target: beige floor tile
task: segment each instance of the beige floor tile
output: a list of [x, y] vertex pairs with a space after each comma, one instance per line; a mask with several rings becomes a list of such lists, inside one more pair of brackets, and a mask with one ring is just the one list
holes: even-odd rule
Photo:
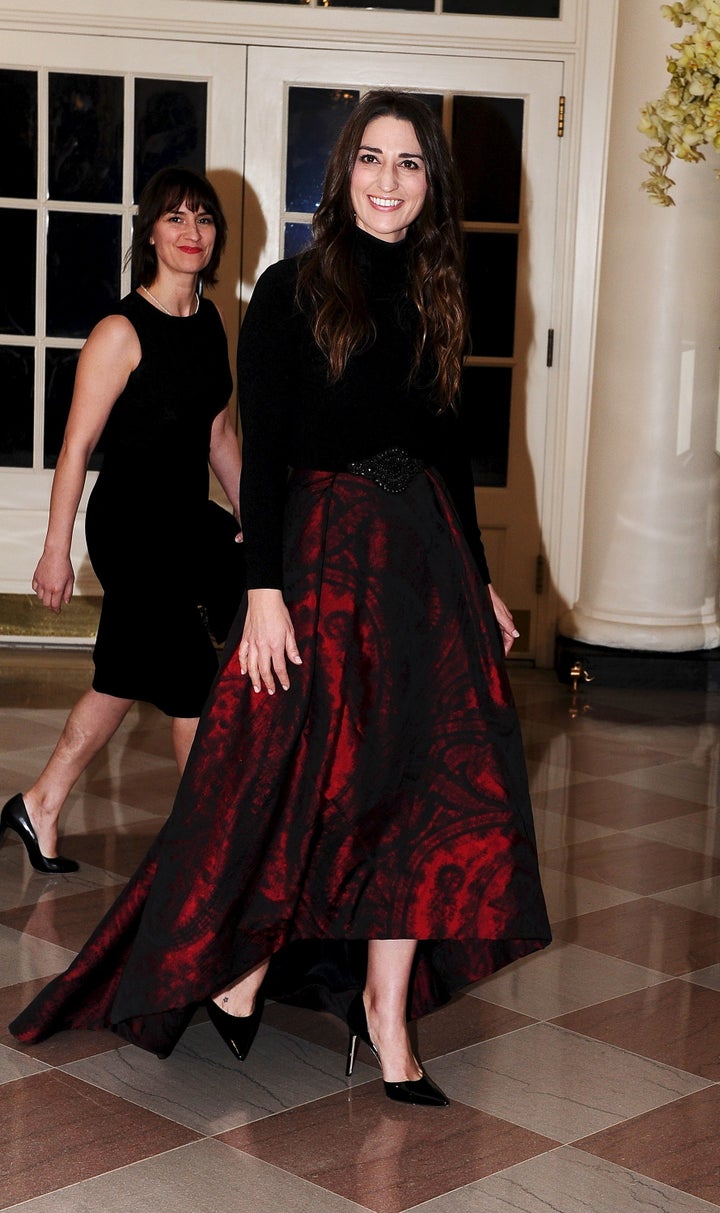
[[541, 861], [542, 881], [550, 922], [553, 923], [633, 900], [637, 896], [630, 891], [553, 869], [544, 866]]
[[658, 822], [631, 830], [632, 834], [720, 858], [720, 825], [717, 810], [707, 809], [700, 812]]
[[653, 971], [558, 940], [543, 952], [531, 955], [506, 968], [474, 987], [473, 994], [539, 1020], [554, 1018], [558, 1015], [657, 984], [667, 979]]
[[652, 1110], [633, 1121], [615, 1126], [578, 1144], [578, 1148], [593, 1155], [627, 1167], [707, 1201], [720, 1205], [720, 1167], [718, 1163], [718, 1139], [717, 1126], [720, 1115], [720, 1085], [714, 1084], [672, 1104]]
[[573, 733], [560, 733], [550, 742], [542, 746], [528, 746], [528, 757], [542, 761], [569, 770], [600, 778], [648, 767], [666, 764], [674, 755], [655, 748], [637, 746], [626, 738], [609, 737], [601, 731], [584, 729]]
[[537, 1024], [433, 1061], [432, 1075], [450, 1097], [567, 1144], [592, 1133], [704, 1088], [707, 1084], [705, 1080], [547, 1024]]
[[704, 914], [720, 917], [720, 879], [715, 877], [664, 891], [655, 895], [657, 900], [686, 907]]
[[712, 989], [720, 990], [720, 964], [716, 964], [686, 976], [686, 980], [705, 986]]
[[535, 823], [538, 852], [541, 856], [550, 850], [610, 835], [614, 830], [601, 825], [546, 810], [537, 810], [535, 814]]
[[169, 1059], [161, 1061], [133, 1045], [63, 1067], [64, 1071], [204, 1134], [216, 1134], [297, 1105], [377, 1077], [378, 1070], [359, 1064], [351, 1080], [345, 1080], [342, 1060], [336, 1053], [262, 1025], [246, 1062], [238, 1064], [208, 1022], [189, 1028]]
[[[44, 900], [0, 913], [0, 920], [3, 925], [24, 933], [23, 948], [30, 937], [54, 945], [66, 945], [75, 952], [84, 944], [108, 908], [117, 898], [119, 889], [117, 885], [81, 891], [76, 888], [65, 897]], [[37, 974], [18, 974], [13, 981], [22, 980]], [[57, 968], [64, 969], [67, 965], [67, 960]]]
[[596, 823], [615, 830], [636, 828], [669, 818], [674, 818], [698, 812], [697, 802], [683, 800], [651, 790], [631, 786], [609, 778], [601, 778], [588, 783], [572, 785], [552, 790], [535, 799], [535, 811], [550, 811]]
[[18, 931], [0, 925], [0, 986], [7, 986], [41, 977], [49, 977], [65, 969], [75, 956], [74, 951], [31, 936], [23, 935]]
[[204, 1140], [172, 1149], [156, 1157], [132, 1164], [24, 1203], [19, 1208], [24, 1213], [149, 1213], [152, 1209], [166, 1213], [311, 1213], [368, 1213], [362, 1207], [218, 1141]]
[[700, 805], [718, 807], [718, 794], [717, 771], [712, 764], [695, 765], [689, 762], [677, 762], [624, 773], [621, 778], [617, 776], [617, 782], [644, 788], [696, 802]]
[[4, 1045], [0, 1045], [0, 1084], [7, 1084], [32, 1074], [39, 1073], [50, 1068], [44, 1063]]
[[34, 906], [41, 902], [118, 884], [124, 879], [102, 868], [84, 864], [78, 872], [48, 877], [34, 870], [28, 860], [24, 849], [19, 842], [6, 842], [0, 850], [0, 912], [14, 908]]
[[543, 856], [543, 865], [590, 879], [605, 881], [641, 895], [657, 893], [667, 889], [720, 875], [720, 858], [645, 838], [638, 837], [636, 833], [622, 831], [546, 852]]
[[586, 1155], [572, 1147], [565, 1147], [516, 1165], [501, 1173], [408, 1211], [408, 1213], [715, 1213], [717, 1206], [627, 1169]]
[[540, 793], [571, 784], [583, 784], [592, 781], [594, 777], [580, 772], [573, 771], [562, 765], [536, 760], [529, 758], [527, 762], [530, 789], [533, 797]]

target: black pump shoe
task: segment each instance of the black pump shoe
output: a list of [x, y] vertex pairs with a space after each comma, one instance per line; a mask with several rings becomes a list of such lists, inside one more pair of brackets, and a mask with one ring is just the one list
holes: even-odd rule
[[0, 815], [0, 842], [7, 829], [11, 829], [18, 835], [26, 850], [29, 860], [36, 871], [47, 874], [56, 874], [78, 871], [79, 865], [76, 861], [59, 856], [46, 858], [41, 852], [35, 831], [29, 819], [22, 795], [17, 793], [5, 804]]
[[206, 1007], [211, 1022], [236, 1059], [240, 1061], [245, 1060], [256, 1035], [262, 1017], [264, 1000], [258, 993], [253, 1011], [249, 1016], [234, 1016], [225, 1011], [210, 998], [206, 1000]]
[[[422, 1069], [420, 1079], [395, 1082], [383, 1081], [386, 1096], [391, 1100], [408, 1104], [440, 1107], [449, 1105], [449, 1101], [441, 1090]], [[370, 1038], [362, 992], [355, 996], [347, 1011], [347, 1021], [350, 1033], [347, 1058], [346, 1076], [352, 1076], [357, 1050], [358, 1040], [363, 1040], [371, 1050], [380, 1065], [380, 1059], [377, 1049]]]

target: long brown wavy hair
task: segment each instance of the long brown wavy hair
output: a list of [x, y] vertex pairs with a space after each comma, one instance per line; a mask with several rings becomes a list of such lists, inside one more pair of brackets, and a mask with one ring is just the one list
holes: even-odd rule
[[321, 201], [313, 219], [313, 245], [301, 256], [297, 292], [298, 304], [310, 315], [315, 340], [328, 360], [331, 383], [339, 381], [351, 356], [373, 342], [374, 329], [353, 255], [354, 216], [350, 196], [350, 180], [366, 127], [377, 117], [390, 116], [411, 122], [423, 156], [428, 187], [422, 210], [408, 230], [409, 260], [409, 296], [418, 316], [414, 374], [429, 356], [434, 367], [434, 387], [441, 410], [453, 405], [458, 394], [468, 331], [468, 318], [463, 281], [462, 233], [460, 227], [460, 186], [443, 129], [427, 105], [413, 94], [387, 89], [369, 91], [354, 108], [331, 152]]

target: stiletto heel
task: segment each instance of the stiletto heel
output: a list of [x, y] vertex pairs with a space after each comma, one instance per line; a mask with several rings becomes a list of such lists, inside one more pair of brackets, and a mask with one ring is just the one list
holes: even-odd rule
[[[429, 1077], [421, 1066], [421, 1075], [420, 1079], [395, 1082], [383, 1081], [385, 1093], [388, 1098], [395, 1101], [409, 1104], [431, 1106], [449, 1106], [449, 1101], [443, 1092]], [[378, 1051], [370, 1038], [362, 992], [359, 992], [353, 999], [347, 1011], [347, 1022], [350, 1033], [345, 1076], [350, 1077], [353, 1071], [357, 1050], [358, 1041], [362, 1040], [371, 1050], [377, 1061], [381, 1065]]]
[[365, 1010], [361, 992], [354, 997], [347, 1011], [347, 1022], [350, 1033], [346, 1067], [346, 1078], [352, 1075], [357, 1052], [358, 1041], [362, 1040], [371, 1050], [380, 1065], [380, 1060], [377, 1050], [370, 1039]]
[[13, 830], [19, 837], [24, 846], [31, 864], [36, 871], [47, 874], [55, 874], [78, 871], [79, 865], [76, 861], [59, 856], [46, 858], [41, 852], [36, 833], [29, 819], [22, 795], [17, 793], [4, 806], [0, 815], [0, 842], [8, 828]]
[[236, 1059], [244, 1062], [256, 1035], [262, 1017], [264, 1000], [258, 993], [253, 1011], [249, 1016], [234, 1016], [222, 1009], [210, 998], [206, 1000], [206, 1007], [211, 1022]]

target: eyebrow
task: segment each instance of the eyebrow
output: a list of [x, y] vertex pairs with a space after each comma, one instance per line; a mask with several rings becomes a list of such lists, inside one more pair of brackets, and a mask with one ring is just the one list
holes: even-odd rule
[[[399, 154], [400, 158], [410, 158], [424, 160], [423, 155], [419, 152], [401, 152]], [[364, 150], [382, 154], [384, 149], [365, 144], [361, 144], [358, 150]]]

